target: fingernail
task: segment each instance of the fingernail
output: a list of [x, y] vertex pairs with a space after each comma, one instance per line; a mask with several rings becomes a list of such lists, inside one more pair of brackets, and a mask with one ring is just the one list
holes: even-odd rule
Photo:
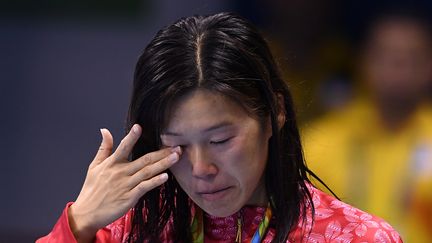
[[171, 153], [168, 158], [171, 163], [173, 163], [177, 161], [178, 159], [178, 154], [176, 153]]
[[177, 146], [173, 148], [172, 147], [171, 152], [175, 152], [179, 154], [181, 154], [182, 150], [181, 152], [181, 147], [179, 146]]
[[168, 179], [168, 174], [166, 173], [164, 173], [160, 175], [160, 179], [163, 181], [164, 181]]
[[132, 128], [132, 129], [135, 134], [139, 134], [140, 130], [139, 125], [135, 124], [134, 124]]
[[104, 134], [103, 130], [107, 130], [104, 128], [100, 128], [100, 132], [103, 139], [104, 135]]

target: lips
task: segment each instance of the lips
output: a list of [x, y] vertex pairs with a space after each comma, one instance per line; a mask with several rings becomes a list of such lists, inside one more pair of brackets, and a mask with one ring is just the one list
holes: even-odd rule
[[199, 195], [199, 196], [206, 200], [211, 201], [222, 199], [224, 197], [231, 191], [232, 187], [227, 187], [219, 189], [204, 190], [196, 193]]

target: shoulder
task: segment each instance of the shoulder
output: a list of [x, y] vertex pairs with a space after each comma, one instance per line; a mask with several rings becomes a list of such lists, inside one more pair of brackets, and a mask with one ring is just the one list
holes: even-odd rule
[[309, 190], [313, 198], [314, 210], [313, 218], [311, 212], [309, 212], [304, 224], [302, 220], [300, 220], [298, 228], [296, 229], [291, 242], [297, 241], [310, 242], [398, 242], [402, 242], [398, 232], [392, 228], [389, 224], [382, 219], [365, 212], [352, 206], [340, 201], [333, 197], [317, 189], [309, 184]]

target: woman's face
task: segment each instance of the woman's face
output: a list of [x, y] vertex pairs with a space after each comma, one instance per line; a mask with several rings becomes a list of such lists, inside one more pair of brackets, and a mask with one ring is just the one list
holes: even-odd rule
[[221, 95], [202, 90], [196, 90], [184, 97], [174, 106], [166, 128], [161, 135], [162, 144], [167, 147], [182, 146], [182, 154], [179, 161], [170, 168], [179, 184], [194, 202], [206, 212], [212, 215], [222, 217], [231, 215], [247, 204], [265, 206], [267, 202], [263, 174], [266, 164], [268, 152], [268, 141], [271, 136], [271, 129], [269, 124], [263, 128], [258, 121], [249, 116], [243, 108], [232, 100]]

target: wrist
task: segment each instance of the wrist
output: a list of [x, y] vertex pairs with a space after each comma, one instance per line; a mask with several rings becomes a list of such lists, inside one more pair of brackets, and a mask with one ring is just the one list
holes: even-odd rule
[[88, 215], [80, 213], [77, 209], [75, 204], [72, 204], [68, 209], [68, 215], [69, 225], [72, 232], [77, 242], [81, 243], [92, 242], [98, 230], [98, 228], [93, 226], [89, 221], [88, 219], [92, 217]]

